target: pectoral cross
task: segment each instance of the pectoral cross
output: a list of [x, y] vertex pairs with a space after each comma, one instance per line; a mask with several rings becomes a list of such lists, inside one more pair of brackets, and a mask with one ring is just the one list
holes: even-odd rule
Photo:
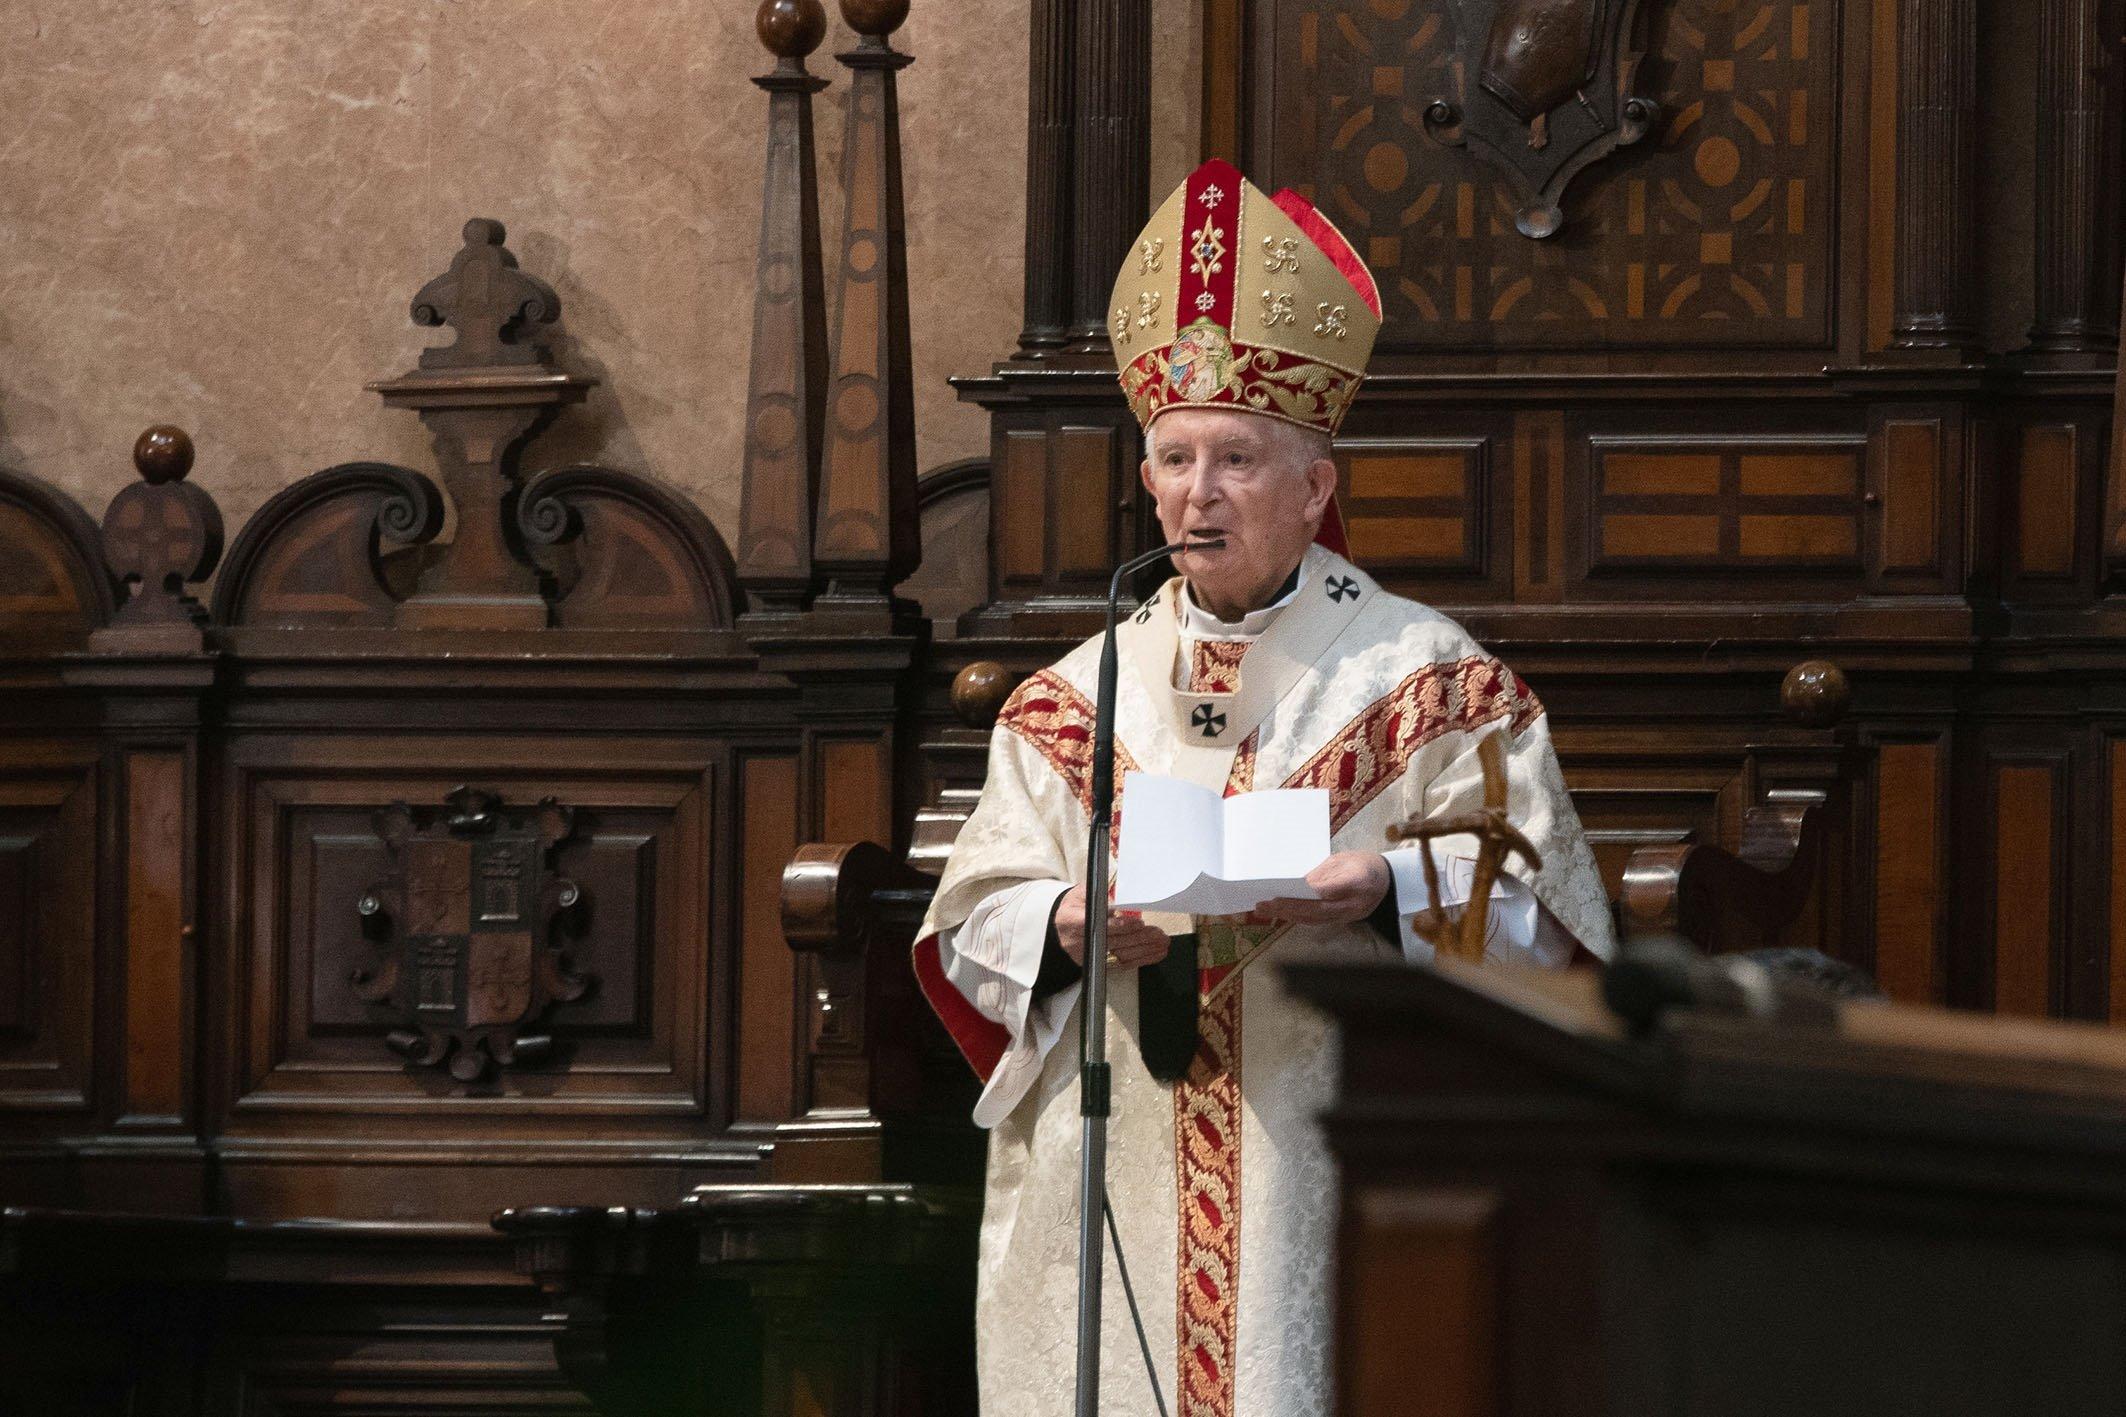
[[[1413, 927], [1441, 953], [1480, 962], [1485, 954], [1491, 891], [1507, 854], [1518, 854], [1531, 870], [1541, 870], [1541, 854], [1506, 817], [1507, 785], [1502, 734], [1495, 732], [1478, 741], [1478, 756], [1483, 776], [1485, 805], [1479, 811], [1438, 819], [1413, 818], [1387, 830], [1390, 842], [1419, 841], [1430, 904], [1413, 917]], [[1434, 838], [1467, 833], [1479, 839], [1470, 897], [1457, 927], [1441, 908], [1439, 879], [1431, 845]]]

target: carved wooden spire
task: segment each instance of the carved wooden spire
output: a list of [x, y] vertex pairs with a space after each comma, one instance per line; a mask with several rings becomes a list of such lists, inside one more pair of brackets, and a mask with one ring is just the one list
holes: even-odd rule
[[563, 403], [580, 401], [595, 382], [556, 369], [538, 330], [558, 320], [561, 304], [549, 285], [517, 269], [500, 222], [475, 217], [463, 227], [463, 246], [445, 274], [425, 284], [411, 306], [415, 324], [453, 327], [456, 342], [422, 352], [418, 368], [398, 379], [369, 384], [390, 406], [416, 409], [429, 429], [457, 521], [454, 540], [422, 574], [417, 591], [397, 607], [395, 624], [412, 628], [486, 630], [546, 627], [551, 617], [538, 572], [525, 554], [517, 532], [518, 460], [524, 445], [551, 421]]
[[913, 570], [920, 556], [900, 150], [895, 75], [913, 59], [892, 49], [887, 36], [906, 18], [909, 0], [841, 0], [842, 15], [862, 38], [854, 51], [837, 56], [852, 71], [843, 154], [845, 221], [838, 268], [833, 380], [829, 396], [814, 554], [816, 569], [830, 579], [826, 598], [846, 606], [890, 603], [892, 589]]
[[827, 345], [811, 98], [828, 84], [808, 71], [804, 60], [820, 43], [827, 25], [821, 0], [763, 0], [757, 15], [757, 32], [778, 61], [773, 71], [753, 80], [769, 94], [769, 117], [756, 283], [737, 569], [753, 611], [799, 611], [811, 586], [813, 508], [819, 493], [822, 428], [827, 376]]

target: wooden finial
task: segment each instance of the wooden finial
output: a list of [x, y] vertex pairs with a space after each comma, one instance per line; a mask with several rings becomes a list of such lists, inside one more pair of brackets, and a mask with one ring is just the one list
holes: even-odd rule
[[107, 567], [130, 592], [108, 627], [91, 636], [91, 648], [182, 652], [197, 648], [206, 613], [185, 587], [210, 575], [222, 554], [222, 524], [219, 509], [209, 494], [183, 480], [193, 465], [194, 445], [183, 429], [159, 424], [144, 431], [134, 444], [133, 461], [141, 481], [123, 488], [111, 501], [103, 519], [101, 536]]
[[971, 663], [957, 673], [951, 687], [951, 701], [956, 715], [969, 727], [985, 730], [991, 728], [1016, 685], [1016, 678], [999, 663], [985, 660]]
[[180, 428], [170, 425], [154, 425], [144, 430], [137, 440], [132, 453], [133, 462], [140, 477], [152, 486], [182, 481], [190, 471], [194, 461], [194, 448], [189, 436]]
[[1825, 727], [1843, 717], [1850, 703], [1851, 689], [1845, 672], [1835, 664], [1824, 660], [1810, 660], [1795, 665], [1784, 678], [1780, 693], [1782, 708], [1796, 721], [1807, 727]]
[[447, 272], [424, 285], [414, 298], [410, 314], [415, 324], [431, 327], [449, 324], [459, 336], [454, 344], [421, 352], [422, 369], [449, 369], [546, 363], [548, 354], [533, 336], [534, 327], [555, 322], [560, 314], [560, 301], [550, 285], [519, 270], [517, 260], [504, 244], [507, 230], [500, 221], [474, 217], [463, 226], [463, 245]]
[[904, 22], [909, 12], [909, 0], [840, 0], [840, 7], [844, 20], [859, 34], [874, 37], [883, 37], [890, 34]]
[[780, 59], [800, 63], [818, 48], [825, 35], [826, 15], [820, 0], [763, 0], [756, 15], [756, 30], [764, 46]]

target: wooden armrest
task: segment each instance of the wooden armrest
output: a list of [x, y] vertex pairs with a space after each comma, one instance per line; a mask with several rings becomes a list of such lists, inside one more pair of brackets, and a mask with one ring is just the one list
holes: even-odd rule
[[881, 929], [905, 927], [909, 934], [922, 918], [936, 885], [935, 878], [910, 867], [873, 841], [835, 844], [815, 843], [800, 846], [782, 873], [781, 922], [790, 947], [803, 953], [861, 953]]
[[1710, 954], [1787, 943], [1783, 935], [1800, 917], [1809, 900], [1822, 850], [1823, 810], [1819, 803], [1776, 802], [1748, 810], [1739, 854], [1707, 844], [1643, 847], [1634, 852], [1624, 872], [1622, 905], [1628, 934], [1679, 933]]

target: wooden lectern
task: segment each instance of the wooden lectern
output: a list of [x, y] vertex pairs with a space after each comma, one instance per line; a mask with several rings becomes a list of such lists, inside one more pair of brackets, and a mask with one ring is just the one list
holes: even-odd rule
[[1342, 1025], [1342, 1095], [1325, 1122], [1342, 1167], [1337, 1410], [1346, 1417], [1961, 1417], [1965, 1414], [2119, 1414], [2126, 1404], [2126, 1036], [2094, 1025], [1999, 1020], [1870, 1002], [1778, 1009], [1765, 979], [1729, 971], [1714, 989], [1653, 990], [1612, 1011], [1591, 971], [1532, 976], [1448, 961], [1433, 969], [1303, 967], [1289, 978]]

